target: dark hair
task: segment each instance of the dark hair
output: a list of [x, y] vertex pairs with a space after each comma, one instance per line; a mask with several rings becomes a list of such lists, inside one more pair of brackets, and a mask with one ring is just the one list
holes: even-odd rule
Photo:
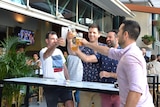
[[107, 31], [107, 33], [112, 32], [116, 33], [115, 34], [115, 37], [117, 37], [118, 30], [117, 29], [114, 29]]
[[33, 56], [35, 54], [39, 57], [40, 57], [38, 52], [34, 52], [36, 53], [33, 53]]
[[20, 48], [21, 48], [25, 49], [26, 47], [26, 45], [24, 44], [18, 44], [16, 47], [17, 52]]
[[151, 57], [150, 61], [151, 59], [151, 61], [156, 60], [156, 55], [152, 54]]
[[160, 54], [157, 54], [157, 58], [158, 56], [159, 58]]
[[54, 31], [49, 31], [46, 35], [46, 39], [48, 39], [50, 34], [53, 35], [55, 34], [56, 35], [58, 34]]
[[123, 32], [127, 31], [129, 35], [130, 38], [136, 40], [137, 40], [138, 37], [141, 31], [140, 24], [139, 26], [138, 22], [131, 20], [125, 20], [121, 23], [124, 24], [123, 28]]
[[97, 28], [100, 33], [100, 27], [96, 24], [91, 24], [90, 26], [89, 24], [89, 29], [92, 28]]
[[118, 31], [117, 29], [113, 29], [108, 31], [107, 32], [107, 33], [111, 32], [115, 32], [117, 35]]

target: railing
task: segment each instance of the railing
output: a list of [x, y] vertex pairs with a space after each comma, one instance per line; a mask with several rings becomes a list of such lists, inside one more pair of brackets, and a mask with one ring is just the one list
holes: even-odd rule
[[156, 94], [158, 93], [159, 87], [158, 88], [159, 82], [159, 78], [158, 74], [149, 74], [148, 76], [147, 74], [148, 82], [149, 85], [151, 90], [152, 87], [153, 91], [153, 101], [156, 106], [154, 107], [158, 107], [158, 97], [156, 100]]

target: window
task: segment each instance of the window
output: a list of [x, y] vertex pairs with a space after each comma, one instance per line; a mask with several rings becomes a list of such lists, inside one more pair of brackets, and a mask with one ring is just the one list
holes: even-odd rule
[[56, 11], [56, 0], [30, 0], [30, 1], [29, 5], [33, 8], [43, 11], [49, 13], [53, 15], [55, 15]]
[[78, 22], [81, 24], [86, 25], [90, 24], [91, 20], [92, 22], [91, 13], [91, 9], [92, 5], [87, 2], [83, 0], [79, 0], [78, 5]]
[[59, 0], [58, 3], [58, 12], [63, 15], [64, 18], [74, 22], [76, 22], [76, 0]]
[[25, 5], [26, 4], [26, 0], [9, 0], [15, 3], [22, 4], [20, 5]]
[[100, 28], [102, 31], [102, 20], [104, 11], [100, 8], [96, 6], [94, 6], [93, 9], [93, 22], [97, 24], [97, 26], [98, 24]]
[[103, 26], [104, 26], [102, 30], [105, 32], [107, 32], [112, 29], [113, 29], [113, 25], [112, 21], [113, 23], [112, 15], [106, 12], [105, 11], [104, 15], [103, 19], [104, 17]]

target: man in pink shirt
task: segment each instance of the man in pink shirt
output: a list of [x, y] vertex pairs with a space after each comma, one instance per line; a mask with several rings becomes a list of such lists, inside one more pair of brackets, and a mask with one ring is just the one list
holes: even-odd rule
[[117, 76], [119, 87], [120, 93], [119, 91], [121, 103], [120, 107], [154, 107], [154, 106], [151, 94], [150, 94], [148, 85], [147, 80], [146, 62], [145, 61], [141, 51], [137, 45], [136, 46], [136, 41], [139, 35], [141, 30], [139, 24], [135, 21], [130, 20], [126, 20], [120, 25], [118, 34], [119, 42], [118, 40], [120, 47], [123, 49], [108, 48], [110, 47], [102, 46], [95, 45], [91, 43], [90, 43], [84, 39], [82, 41], [83, 45], [84, 45], [93, 49], [103, 54], [108, 56], [109, 58], [113, 58], [119, 61], [117, 69]]

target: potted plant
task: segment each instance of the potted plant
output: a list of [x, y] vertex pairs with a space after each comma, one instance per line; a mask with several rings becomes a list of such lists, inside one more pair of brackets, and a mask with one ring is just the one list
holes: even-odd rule
[[144, 44], [148, 45], [152, 44], [155, 40], [155, 38], [151, 35], [145, 35], [142, 37], [142, 42], [143, 40]]
[[[28, 65], [26, 62], [28, 58], [25, 54], [24, 52], [17, 52], [16, 47], [19, 43], [18, 38], [16, 37], [8, 37], [10, 38], [3, 40], [5, 41], [0, 41], [1, 45], [5, 50], [5, 53], [0, 56], [0, 80], [2, 80], [6, 78], [15, 78], [19, 77], [30, 76], [33, 72], [32, 66], [31, 68], [30, 66], [32, 65]], [[6, 84], [5, 83], [3, 88], [2, 95], [2, 99], [5, 100], [5, 101], [7, 105], [4, 107], [11, 107], [13, 98], [15, 99], [16, 103], [21, 100], [17, 99], [20, 97], [20, 90], [22, 86], [20, 85], [16, 85], [10, 84], [12, 85]], [[18, 105], [20, 106], [20, 104], [15, 104]], [[18, 107], [17, 105], [16, 107]]]

